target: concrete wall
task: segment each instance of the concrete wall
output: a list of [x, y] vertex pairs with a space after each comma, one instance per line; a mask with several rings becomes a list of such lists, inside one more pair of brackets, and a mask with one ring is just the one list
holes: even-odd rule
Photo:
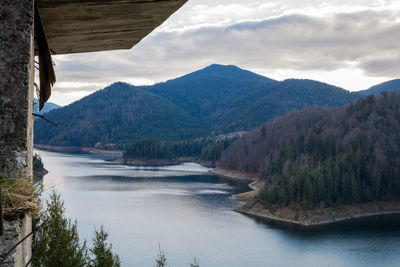
[[[33, 106], [34, 52], [33, 13], [33, 0], [0, 0], [0, 107], [0, 175], [15, 179], [22, 176], [27, 177], [32, 177], [33, 126], [33, 120], [32, 116]], [[20, 220], [5, 223], [5, 234], [0, 237], [0, 253], [4, 253], [31, 231], [31, 218], [27, 216]], [[31, 256], [31, 239], [29, 238], [13, 252], [11, 256], [1, 266], [24, 266]]]

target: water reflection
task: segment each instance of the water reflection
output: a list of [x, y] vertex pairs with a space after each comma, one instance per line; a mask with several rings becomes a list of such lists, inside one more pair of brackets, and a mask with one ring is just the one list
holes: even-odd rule
[[77, 155], [39, 151], [49, 172], [43, 180], [47, 187], [54, 186], [60, 191], [65, 201], [67, 215], [78, 220], [80, 236], [90, 241], [94, 226], [103, 224], [110, 233], [115, 249], [120, 255], [124, 266], [153, 266], [159, 242], [166, 253], [170, 266], [188, 266], [194, 256], [199, 259], [201, 266], [397, 266], [400, 261], [400, 227], [387, 228], [377, 225], [340, 226], [318, 231], [302, 231], [278, 228], [231, 211], [234, 204], [231, 195], [248, 189], [246, 182], [220, 178], [209, 174], [208, 169], [192, 163], [162, 168], [136, 168], [117, 164], [112, 162], [113, 157], [107, 156], [107, 161], [101, 156], [77, 154]]

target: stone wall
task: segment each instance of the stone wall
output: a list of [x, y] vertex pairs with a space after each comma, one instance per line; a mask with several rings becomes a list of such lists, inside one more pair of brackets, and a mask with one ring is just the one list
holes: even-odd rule
[[[34, 50], [33, 19], [33, 0], [0, 0], [0, 107], [0, 175], [15, 179], [22, 176], [27, 177], [32, 177], [33, 128], [33, 120], [32, 116], [33, 106]], [[31, 231], [31, 218], [27, 216], [23, 219], [5, 223], [5, 233], [0, 238], [0, 253], [4, 253]], [[12, 253], [1, 266], [24, 266], [31, 256], [31, 239], [29, 238]]]
[[[30, 216], [25, 216], [25, 218], [18, 220], [12, 221], [8, 221], [4, 223], [4, 235], [0, 237], [0, 254], [5, 254], [16, 244], [31, 232], [32, 224], [31, 226], [32, 221]], [[16, 249], [12, 250], [8, 257], [0, 264], [1, 267], [21, 267], [25, 266], [31, 257], [31, 251], [32, 235], [21, 244], [16, 247]]]
[[4, 176], [15, 178], [21, 175], [32, 176], [32, 163], [33, 121], [32, 117], [34, 68], [33, 63], [33, 0], [0, 0], [0, 23], [1, 27], [0, 34], [0, 138], [0, 176]]

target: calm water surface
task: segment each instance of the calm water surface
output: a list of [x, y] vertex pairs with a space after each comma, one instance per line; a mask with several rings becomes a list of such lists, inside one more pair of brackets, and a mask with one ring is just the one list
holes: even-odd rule
[[110, 235], [114, 250], [121, 256], [122, 266], [154, 266], [159, 244], [166, 254], [169, 266], [189, 266], [195, 256], [199, 260], [202, 267], [215, 266], [241, 267], [247, 266], [400, 266], [400, 226], [396, 223], [352, 225], [336, 227], [318, 231], [299, 231], [283, 229], [264, 224], [246, 216], [236, 213], [231, 210], [235, 203], [231, 198], [232, 194], [247, 190], [246, 183], [224, 179], [208, 174], [208, 169], [193, 163], [161, 168], [138, 168], [120, 165], [106, 160], [109, 156], [57, 153], [37, 150], [49, 172], [44, 179], [45, 188], [55, 187], [61, 194], [65, 202], [67, 216], [78, 221], [80, 236], [87, 240], [91, 240], [94, 227], [104, 226]]

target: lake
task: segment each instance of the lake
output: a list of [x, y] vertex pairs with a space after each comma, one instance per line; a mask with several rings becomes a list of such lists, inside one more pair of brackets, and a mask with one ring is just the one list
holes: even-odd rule
[[81, 238], [88, 240], [90, 246], [94, 228], [102, 225], [109, 232], [114, 251], [119, 254], [123, 266], [154, 266], [159, 247], [165, 252], [169, 266], [190, 266], [195, 256], [202, 267], [225, 266], [233, 267], [260, 266], [400, 266], [400, 225], [396, 222], [370, 223], [343, 225], [315, 231], [305, 231], [286, 229], [269, 225], [232, 211], [235, 203], [231, 195], [246, 191], [248, 187], [246, 182], [217, 177], [208, 173], [208, 169], [193, 163], [157, 168], [125, 166], [112, 162], [113, 156], [101, 155], [60, 153], [36, 150], [41, 156], [48, 173], [43, 181], [48, 193], [51, 188], [56, 189], [64, 199], [67, 217], [78, 220], [78, 228]]

